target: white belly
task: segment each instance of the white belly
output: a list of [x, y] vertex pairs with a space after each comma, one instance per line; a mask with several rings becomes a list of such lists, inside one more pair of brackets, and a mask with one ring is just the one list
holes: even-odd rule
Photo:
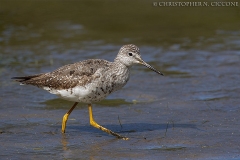
[[106, 91], [105, 93], [101, 90], [97, 90], [91, 87], [92, 88], [88, 87], [76, 86], [76, 87], [69, 89], [60, 89], [54, 90], [56, 89], [50, 89], [49, 87], [45, 87], [43, 88], [51, 93], [56, 95], [63, 99], [70, 101], [78, 102], [89, 103], [97, 102], [103, 99], [108, 95], [109, 95]]

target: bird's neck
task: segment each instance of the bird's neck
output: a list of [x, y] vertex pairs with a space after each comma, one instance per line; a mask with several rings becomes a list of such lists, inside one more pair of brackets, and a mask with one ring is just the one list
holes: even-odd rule
[[120, 62], [122, 61], [114, 61], [113, 64], [114, 62], [114, 67], [115, 65], [117, 69], [122, 70], [128, 70], [132, 67], [130, 66], [128, 66], [122, 63]]
[[117, 86], [114, 90], [114, 91], [119, 89], [123, 87], [127, 82], [129, 80], [130, 72], [130, 67], [129, 67], [125, 65], [120, 62], [116, 61], [114, 61], [112, 65], [114, 66], [112, 67], [111, 68], [111, 72], [115, 74], [112, 76], [113, 80], [113, 83]]
[[120, 66], [125, 67], [129, 69], [131, 68], [131, 65], [127, 65], [129, 64], [123, 62], [121, 59], [121, 57], [117, 56], [114, 60], [114, 62], [112, 62]]
[[111, 67], [112, 72], [115, 73], [116, 76], [118, 77], [122, 77], [123, 80], [127, 82], [129, 78], [130, 72], [130, 67], [125, 65], [118, 61], [114, 61], [113, 63], [113, 67]]

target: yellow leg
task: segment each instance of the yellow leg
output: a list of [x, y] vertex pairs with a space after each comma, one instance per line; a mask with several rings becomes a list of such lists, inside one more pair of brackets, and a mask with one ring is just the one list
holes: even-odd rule
[[75, 102], [74, 104], [68, 112], [63, 116], [62, 125], [62, 133], [65, 133], [66, 125], [68, 118], [68, 117], [71, 113], [78, 103], [79, 102]]
[[109, 134], [113, 134], [111, 135], [115, 136], [120, 139], [127, 140], [129, 139], [126, 137], [124, 137], [108, 129], [101, 126], [102, 125], [97, 124], [97, 121], [96, 123], [93, 117], [92, 111], [92, 107], [90, 103], [88, 106], [89, 110], [90, 124], [94, 127], [99, 129]]

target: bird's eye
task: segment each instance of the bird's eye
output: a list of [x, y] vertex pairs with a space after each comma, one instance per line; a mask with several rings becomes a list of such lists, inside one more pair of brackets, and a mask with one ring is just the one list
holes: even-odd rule
[[127, 54], [130, 56], [134, 55], [130, 52]]

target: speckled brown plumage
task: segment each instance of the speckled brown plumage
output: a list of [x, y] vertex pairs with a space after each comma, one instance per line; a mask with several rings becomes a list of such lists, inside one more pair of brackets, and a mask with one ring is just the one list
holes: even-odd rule
[[111, 61], [109, 64], [109, 62], [105, 60], [95, 59], [91, 59], [87, 60], [63, 66], [56, 70], [55, 71], [46, 73], [23, 77], [13, 77], [13, 79], [17, 79], [16, 81], [20, 82], [23, 84], [27, 84], [37, 86], [41, 88], [42, 87], [48, 87], [56, 89], [67, 89], [72, 88], [78, 85], [83, 86], [92, 81], [94, 77], [93, 76], [97, 69], [101, 68], [104, 70], [108, 69], [111, 65]]

